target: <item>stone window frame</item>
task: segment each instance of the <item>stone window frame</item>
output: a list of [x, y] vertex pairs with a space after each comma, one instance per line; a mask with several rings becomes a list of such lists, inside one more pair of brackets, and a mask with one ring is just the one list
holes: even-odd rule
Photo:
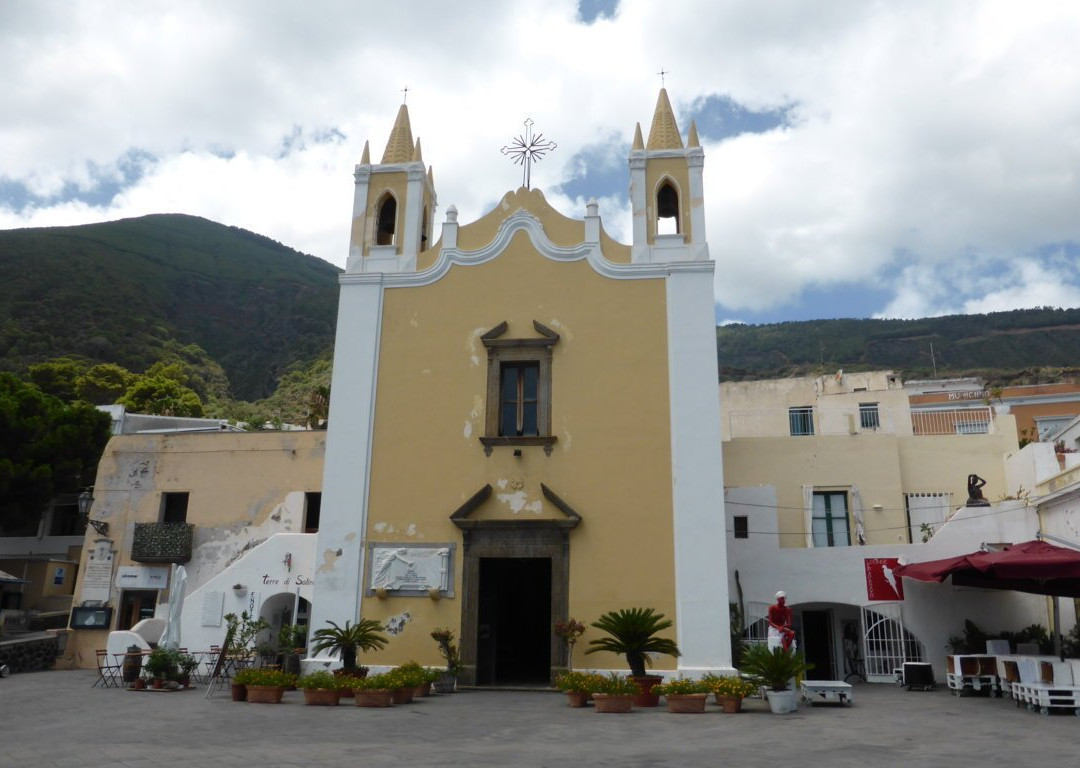
[[[480, 439], [486, 455], [490, 455], [495, 446], [543, 446], [546, 455], [551, 454], [556, 438], [552, 433], [551, 426], [552, 360], [554, 347], [560, 339], [559, 334], [535, 320], [532, 325], [540, 336], [532, 338], [500, 338], [508, 329], [508, 323], [504, 321], [485, 333], [480, 338], [488, 353], [485, 430]], [[536, 362], [539, 368], [538, 383], [537, 426], [538, 436], [504, 436], [499, 434], [500, 403], [501, 399], [502, 367], [505, 362]]]

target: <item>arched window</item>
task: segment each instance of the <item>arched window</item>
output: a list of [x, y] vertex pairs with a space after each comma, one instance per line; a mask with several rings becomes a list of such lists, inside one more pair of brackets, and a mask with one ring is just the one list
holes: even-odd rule
[[377, 206], [376, 223], [376, 245], [395, 245], [396, 216], [396, 199], [388, 191], [382, 198]]
[[656, 224], [656, 234], [681, 234], [679, 211], [679, 194], [671, 180], [664, 180], [657, 191], [656, 202], [657, 219]]

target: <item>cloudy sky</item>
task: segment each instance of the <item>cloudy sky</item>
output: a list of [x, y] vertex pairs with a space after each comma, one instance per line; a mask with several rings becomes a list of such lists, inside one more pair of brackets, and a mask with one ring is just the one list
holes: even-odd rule
[[717, 266], [717, 318], [753, 322], [832, 317], [909, 317], [1039, 306], [1080, 306], [1080, 3], [1030, 0], [881, 2], [828, 0], [548, 0], [544, 2], [307, 0], [116, 1], [2, 0], [0, 7], [0, 228], [78, 224], [160, 212], [183, 212], [250, 229], [342, 266], [346, 256], [354, 166], [368, 138], [378, 160], [406, 86], [412, 126], [434, 171], [441, 222], [450, 203], [470, 222], [521, 182], [520, 170], [499, 153], [528, 117], [559, 147], [533, 170], [533, 183], [565, 214], [581, 218], [587, 198], [598, 197], [607, 230], [628, 241], [627, 154], [636, 121], [648, 129], [663, 70], [682, 131], [696, 118], [706, 156], [707, 233]]

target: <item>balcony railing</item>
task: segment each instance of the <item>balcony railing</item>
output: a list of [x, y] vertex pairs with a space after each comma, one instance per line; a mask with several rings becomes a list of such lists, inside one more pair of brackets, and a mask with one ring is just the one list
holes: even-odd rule
[[992, 410], [989, 406], [963, 409], [914, 411], [911, 413], [913, 434], [918, 435], [948, 435], [993, 434], [995, 430]]
[[136, 523], [134, 529], [131, 557], [133, 561], [151, 563], [185, 563], [191, 560], [194, 525], [186, 523]]

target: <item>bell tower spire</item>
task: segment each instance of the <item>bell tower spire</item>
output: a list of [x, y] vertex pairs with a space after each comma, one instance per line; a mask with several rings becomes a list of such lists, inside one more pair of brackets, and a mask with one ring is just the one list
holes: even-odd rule
[[660, 89], [647, 140], [643, 143], [640, 124], [636, 128], [629, 160], [631, 176], [630, 195], [633, 213], [633, 234], [631, 256], [633, 263], [654, 263], [705, 260], [709, 258], [705, 233], [702, 174], [705, 155], [698, 139], [696, 125], [691, 124], [688, 145], [684, 145], [666, 89]]
[[398, 111], [380, 162], [371, 164], [369, 145], [365, 142], [361, 162], [355, 166], [354, 175], [355, 186], [352, 228], [346, 272], [398, 272], [415, 271], [418, 254], [430, 246], [430, 234], [437, 200], [431, 171], [423, 162], [419, 138], [414, 139], [407, 105], [403, 101]]

